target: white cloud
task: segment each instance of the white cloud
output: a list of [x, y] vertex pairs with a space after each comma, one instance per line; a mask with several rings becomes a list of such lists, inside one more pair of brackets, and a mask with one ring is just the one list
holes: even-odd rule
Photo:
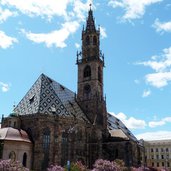
[[143, 65], [149, 67], [153, 70], [154, 70], [154, 73], [147, 74], [145, 77], [147, 83], [155, 87], [160, 88], [168, 85], [168, 84], [171, 80], [171, 47], [163, 49], [163, 50], [162, 54], [153, 56], [151, 58], [149, 61], [142, 62], [136, 63], [139, 65]]
[[171, 139], [171, 131], [159, 131], [155, 132], [148, 132], [136, 135], [137, 139], [152, 140], [162, 140]]
[[[78, 16], [76, 17], [79, 18], [80, 21], [84, 21], [85, 17], [85, 12], [87, 12], [88, 11], [90, 7], [89, 8], [89, 4], [93, 4], [93, 0], [87, 0], [87, 2], [85, 3], [81, 2], [81, 0], [74, 0], [74, 2], [73, 15], [74, 15]], [[94, 8], [95, 8], [94, 4], [93, 7]]]
[[153, 25], [153, 26], [156, 30], [158, 32], [162, 32], [160, 33], [167, 32], [171, 32], [171, 21], [165, 22], [160, 22], [159, 19], [156, 19]]
[[165, 125], [165, 122], [161, 120], [162, 121], [153, 121], [149, 122], [149, 127], [153, 128], [158, 126], [162, 126]]
[[[67, 21], [69, 20], [73, 17], [75, 17], [81, 20], [85, 19], [84, 18], [84, 12], [88, 10], [90, 2], [91, 4], [92, 2], [92, 0], [86, 0], [88, 1], [84, 3], [80, 0], [42, 0], [31, 0], [27, 1], [19, 0], [0, 0], [2, 1], [1, 4], [3, 5], [7, 5], [12, 7], [24, 14], [30, 16], [30, 17], [39, 16], [43, 18], [48, 18], [48, 20], [49, 20], [55, 16], [59, 16], [64, 18], [66, 22]], [[73, 6], [73, 8], [69, 8], [72, 6]]]
[[160, 73], [155, 73], [149, 74], [145, 76], [147, 83], [148, 83], [153, 86], [157, 88], [161, 88], [168, 85], [168, 81], [169, 83], [171, 80], [171, 72], [158, 72]]
[[100, 26], [101, 39], [102, 38], [103, 39], [107, 37], [106, 30], [105, 28]]
[[7, 48], [13, 45], [13, 43], [17, 43], [18, 41], [16, 38], [8, 36], [2, 31], [0, 31], [0, 48], [6, 49]]
[[126, 126], [127, 127], [130, 129], [140, 129], [145, 128], [146, 124], [147, 123], [143, 120], [137, 119], [133, 117], [129, 117], [129, 118], [123, 113], [121, 112], [117, 114], [110, 112], [110, 113], [122, 121]]
[[153, 128], [158, 126], [162, 126], [168, 123], [171, 123], [171, 117], [166, 117], [164, 118], [159, 121], [153, 121], [149, 122], [149, 127]]
[[122, 18], [124, 20], [129, 20], [141, 18], [144, 14], [146, 9], [146, 7], [159, 2], [164, 1], [162, 0], [110, 0], [108, 4], [114, 8], [115, 8], [119, 7], [124, 9], [125, 13]]
[[80, 48], [80, 44], [76, 43], [75, 42], [75, 47], [78, 48]]
[[43, 0], [31, 0], [27, 1], [19, 0], [1, 0], [1, 4], [11, 6], [15, 8], [24, 14], [31, 16], [36, 16], [47, 17], [50, 19], [55, 15], [60, 16], [67, 17], [66, 11], [68, 3], [71, 1], [67, 0], [61, 0], [63, 1], [57, 0], [47, 0], [41, 1]]
[[79, 27], [79, 23], [76, 21], [72, 21], [74, 22], [67, 22], [63, 24], [62, 23], [62, 28], [58, 30], [53, 31], [49, 33], [38, 33], [26, 32], [25, 30], [21, 30], [26, 36], [28, 39], [34, 42], [39, 43], [45, 43], [47, 47], [51, 47], [53, 46], [63, 48], [67, 46], [65, 42], [67, 38], [68, 38], [70, 34], [75, 32], [78, 28]]
[[151, 91], [149, 90], [144, 90], [142, 97], [148, 97], [151, 93]]
[[10, 1], [12, 0], [2, 0], [1, 4], [5, 6], [6, 5], [13, 8], [19, 13], [19, 12], [31, 17], [35, 17], [38, 16], [49, 20], [49, 22], [52, 18], [57, 16], [63, 19], [63, 21], [60, 26], [60, 29], [49, 31], [51, 32], [45, 33], [36, 33], [32, 31], [27, 31], [23, 29], [22, 30], [22, 31], [28, 39], [34, 42], [39, 43], [45, 43], [47, 47], [49, 47], [53, 46], [63, 48], [67, 46], [66, 42], [65, 42], [71, 34], [75, 33], [78, 29], [81, 23], [81, 22], [85, 20], [85, 12], [87, 13], [88, 9], [90, 8], [89, 5], [92, 1], [93, 0], [88, 0], [85, 2], [80, 1], [82, 0], [61, 0], [63, 1], [57, 0], [43, 0], [45, 1], [39, 0], [31, 0], [27, 1], [17, 0]]
[[9, 91], [10, 87], [10, 85], [2, 82], [0, 82], [0, 84], [2, 92], [6, 92]]
[[7, 9], [3, 10], [0, 6], [0, 23], [2, 23], [8, 19], [6, 18], [8, 18], [12, 16], [16, 16], [17, 14], [17, 12], [13, 12]]

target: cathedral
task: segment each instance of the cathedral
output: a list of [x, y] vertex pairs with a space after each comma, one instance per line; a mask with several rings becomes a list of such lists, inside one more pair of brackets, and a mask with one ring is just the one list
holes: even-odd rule
[[[7, 159], [13, 157], [14, 160], [19, 160], [27, 167], [36, 171], [43, 171], [51, 164], [66, 165], [69, 160], [70, 162], [81, 161], [90, 169], [96, 160], [100, 158], [110, 160], [120, 159], [124, 161], [126, 166], [137, 166], [141, 165], [142, 159], [141, 153], [142, 147], [140, 143], [127, 127], [118, 119], [109, 113], [107, 112], [106, 101], [104, 97], [103, 84], [104, 55], [100, 49], [100, 29], [96, 28], [92, 9], [90, 8], [86, 22], [86, 26], [82, 31], [82, 47], [81, 52], [77, 52], [76, 62], [78, 69], [78, 75], [77, 94], [67, 88], [46, 75], [42, 73], [26, 94], [17, 105], [12, 113], [7, 117], [2, 117], [2, 120], [0, 132], [0, 142], [1, 148], [0, 154], [2, 159]], [[14, 144], [11, 146], [8, 144]]]

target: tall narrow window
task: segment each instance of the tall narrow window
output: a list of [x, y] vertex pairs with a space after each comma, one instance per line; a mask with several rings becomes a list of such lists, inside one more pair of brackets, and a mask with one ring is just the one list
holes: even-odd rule
[[118, 149], [116, 149], [115, 152], [115, 159], [119, 158], [118, 157]]
[[97, 43], [97, 39], [95, 35], [93, 38], [93, 45], [96, 45]]
[[90, 99], [91, 97], [91, 86], [88, 84], [87, 83], [84, 87], [83, 94], [84, 92], [84, 98], [86, 99]]
[[102, 68], [98, 67], [98, 78], [99, 82], [102, 82], [102, 78], [101, 69]]
[[87, 83], [84, 87], [84, 94], [90, 94], [91, 90], [91, 86], [88, 84]]
[[50, 145], [50, 132], [49, 128], [45, 128], [47, 129], [44, 129], [43, 134], [43, 148], [44, 150], [48, 150]]
[[65, 165], [68, 159], [69, 149], [68, 137], [68, 133], [64, 132], [62, 134], [62, 139], [61, 150], [62, 154], [61, 159], [61, 165]]
[[167, 167], [170, 167], [170, 163], [168, 161], [167, 163]]
[[90, 39], [88, 35], [86, 38], [86, 45], [89, 45], [90, 43]]
[[86, 77], [90, 77], [91, 75], [91, 70], [90, 66], [86, 66], [84, 70], [84, 79]]
[[25, 168], [27, 165], [27, 154], [25, 152], [23, 155], [23, 162], [22, 163]]

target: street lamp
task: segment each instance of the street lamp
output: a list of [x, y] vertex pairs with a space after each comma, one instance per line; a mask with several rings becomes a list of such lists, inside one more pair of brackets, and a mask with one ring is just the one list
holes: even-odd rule
[[68, 135], [68, 154], [67, 167], [67, 171], [70, 171], [71, 164], [70, 159], [71, 148], [70, 144], [70, 140], [72, 139], [71, 135], [73, 134], [71, 133], [76, 133], [77, 131], [76, 126], [78, 125], [74, 125], [74, 126], [71, 127], [71, 125], [69, 129], [65, 130], [65, 131]]

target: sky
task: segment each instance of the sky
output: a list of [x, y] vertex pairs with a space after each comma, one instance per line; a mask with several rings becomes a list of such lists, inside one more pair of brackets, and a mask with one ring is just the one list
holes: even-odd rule
[[81, 35], [82, 29], [85, 24], [89, 8], [89, 4], [92, 4], [93, 13], [95, 18], [96, 28], [100, 27], [101, 39], [100, 45], [105, 57], [104, 80], [104, 91], [106, 96], [107, 110], [112, 114], [120, 119], [132, 132], [138, 139], [152, 140], [157, 139], [171, 139], [171, 40], [171, 0], [103, 0], [99, 1], [95, 0], [31, 0], [27, 1], [19, 0], [0, 0], [0, 114], [7, 116], [12, 112], [14, 103], [16, 106], [22, 98], [31, 87], [39, 76], [43, 73], [77, 93], [77, 76], [76, 53], [81, 50]]

